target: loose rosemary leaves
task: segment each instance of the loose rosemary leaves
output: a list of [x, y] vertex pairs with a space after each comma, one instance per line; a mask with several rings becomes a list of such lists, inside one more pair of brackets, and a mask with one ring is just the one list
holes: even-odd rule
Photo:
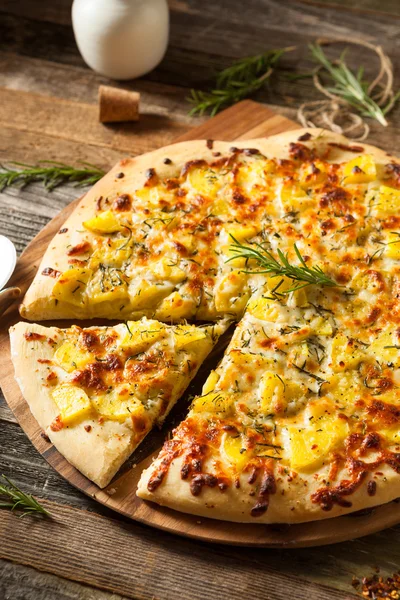
[[21, 490], [3, 474], [0, 479], [2, 479], [4, 483], [0, 483], [0, 508], [4, 508], [13, 511], [17, 511], [21, 513], [19, 516], [23, 517], [29, 514], [37, 513], [46, 516], [50, 516], [50, 513], [32, 496], [25, 493]]
[[0, 192], [7, 187], [14, 185], [24, 187], [32, 182], [41, 181], [49, 192], [56, 187], [66, 183], [73, 183], [77, 186], [87, 186], [92, 185], [104, 176], [105, 172], [99, 168], [88, 163], [82, 163], [77, 167], [73, 167], [60, 162], [50, 161], [41, 161], [36, 165], [29, 165], [17, 162], [10, 163], [9, 166], [0, 165]]
[[270, 77], [277, 65], [279, 60], [283, 54], [291, 49], [286, 47], [285, 49], [271, 50], [264, 53], [249, 57], [243, 58], [235, 62], [229, 67], [220, 72], [216, 77], [215, 88], [208, 92], [199, 91], [192, 89], [188, 100], [193, 106], [189, 114], [193, 115], [197, 114], [202, 115], [208, 111], [212, 117], [221, 110], [251, 95], [261, 88]]

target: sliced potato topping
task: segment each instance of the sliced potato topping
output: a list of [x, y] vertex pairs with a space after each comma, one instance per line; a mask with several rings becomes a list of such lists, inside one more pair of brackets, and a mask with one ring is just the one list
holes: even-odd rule
[[108, 419], [122, 422], [132, 417], [138, 417], [145, 418], [146, 412], [142, 403], [134, 395], [134, 387], [128, 384], [121, 384], [108, 392], [99, 396], [95, 396], [91, 399], [97, 413]]
[[387, 185], [381, 185], [379, 189], [379, 193], [372, 203], [372, 209], [374, 214], [380, 218], [388, 217], [389, 216], [398, 214], [400, 210], [400, 190], [386, 186]]
[[345, 183], [350, 184], [355, 184], [373, 182], [376, 178], [376, 165], [373, 157], [367, 154], [364, 154], [353, 159], [344, 166], [343, 172], [345, 179]]
[[83, 223], [84, 227], [96, 233], [105, 234], [109, 234], [114, 233], [121, 230], [121, 225], [115, 215], [110, 209], [106, 211], [99, 214], [99, 215], [88, 220]]
[[174, 336], [175, 348], [179, 349], [184, 348], [190, 344], [205, 339], [206, 333], [200, 329], [190, 325], [182, 325], [176, 327], [174, 332]]
[[199, 413], [211, 413], [219, 416], [220, 418], [230, 416], [233, 410], [234, 403], [231, 395], [224, 392], [210, 392], [202, 396], [197, 397], [194, 401], [192, 408], [193, 411]]
[[237, 471], [242, 471], [249, 462], [252, 456], [252, 453], [250, 449], [246, 448], [246, 439], [239, 435], [233, 435], [225, 434], [222, 438], [221, 452], [222, 456], [226, 458], [231, 466]]
[[52, 392], [52, 396], [60, 412], [62, 422], [68, 425], [73, 423], [73, 422], [89, 416], [92, 411], [92, 405], [90, 400], [84, 390], [80, 389], [73, 385], [68, 383], [64, 383], [56, 387]]
[[84, 306], [87, 302], [86, 287], [92, 275], [91, 269], [77, 267], [73, 267], [61, 274], [54, 286], [52, 292], [53, 297], [58, 301], [62, 301], [77, 306]]
[[320, 414], [311, 408], [307, 413], [309, 423], [303, 426], [299, 425], [289, 425], [287, 429], [290, 442], [290, 465], [293, 470], [300, 471], [315, 467], [325, 460], [329, 460], [329, 453], [339, 446], [347, 436], [349, 432], [349, 426], [346, 420], [336, 415], [334, 410]]
[[80, 347], [76, 340], [72, 341], [66, 340], [57, 349], [54, 356], [55, 362], [63, 369], [68, 372], [71, 372], [77, 369], [82, 369], [93, 360], [93, 355]]

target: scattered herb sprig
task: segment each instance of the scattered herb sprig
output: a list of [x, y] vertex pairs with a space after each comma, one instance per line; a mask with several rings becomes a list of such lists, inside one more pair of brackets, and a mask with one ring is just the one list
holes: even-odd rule
[[199, 91], [192, 89], [191, 94], [188, 100], [193, 106], [189, 114], [193, 115], [197, 114], [202, 115], [208, 111], [213, 116], [222, 109], [235, 103], [253, 94], [262, 87], [272, 74], [281, 56], [292, 48], [284, 48], [286, 49], [271, 50], [264, 53], [249, 57], [243, 58], [235, 62], [229, 67], [223, 70], [216, 76], [215, 89], [208, 92]]
[[289, 262], [288, 255], [277, 249], [278, 258], [276, 258], [262, 245], [256, 242], [251, 245], [245, 245], [241, 243], [231, 235], [234, 242], [230, 247], [230, 251], [235, 254], [226, 262], [239, 258], [244, 258], [247, 262], [251, 260], [255, 260], [261, 270], [256, 271], [250, 270], [246, 270], [247, 273], [268, 273], [274, 276], [286, 276], [299, 284], [281, 293], [289, 293], [297, 290], [312, 284], [330, 287], [339, 286], [336, 282], [327, 276], [319, 266], [308, 267], [296, 244], [294, 244], [294, 249], [300, 264], [296, 265]]
[[5, 508], [14, 511], [23, 511], [20, 515], [22, 517], [34, 513], [38, 513], [49, 517], [50, 513], [32, 496], [25, 493], [21, 490], [4, 475], [0, 476], [4, 483], [0, 483], [0, 508]]
[[330, 79], [330, 85], [322, 86], [327, 92], [342, 99], [355, 109], [363, 116], [369, 117], [374, 119], [384, 126], [388, 125], [385, 115], [394, 105], [400, 95], [400, 91], [392, 98], [388, 102], [385, 106], [380, 106], [370, 93], [371, 84], [363, 79], [364, 75], [364, 70], [361, 66], [356, 73], [352, 72], [345, 62], [346, 48], [341, 54], [337, 61], [331, 62], [326, 56], [320, 44], [316, 43], [309, 46], [314, 60], [319, 64], [321, 72], [327, 75]]
[[104, 176], [105, 172], [101, 169], [88, 163], [84, 162], [77, 167], [70, 166], [60, 162], [50, 161], [41, 161], [36, 165], [28, 165], [24, 163], [16, 162], [9, 163], [9, 166], [0, 165], [0, 192], [7, 187], [14, 185], [24, 187], [30, 183], [38, 181], [42, 181], [45, 187], [49, 192], [59, 185], [67, 183], [73, 183], [77, 186], [87, 186], [92, 185]]

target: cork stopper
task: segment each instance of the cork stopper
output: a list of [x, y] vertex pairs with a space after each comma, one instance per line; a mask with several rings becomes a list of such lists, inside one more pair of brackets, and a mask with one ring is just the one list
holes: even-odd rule
[[133, 121], [139, 121], [139, 111], [140, 95], [138, 92], [126, 90], [109, 86], [99, 86], [99, 121], [103, 123]]

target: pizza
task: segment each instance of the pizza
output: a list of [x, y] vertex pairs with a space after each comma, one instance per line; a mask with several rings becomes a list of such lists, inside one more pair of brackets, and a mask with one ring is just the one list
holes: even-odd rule
[[21, 322], [10, 329], [12, 359], [17, 381], [33, 415], [48, 438], [69, 462], [100, 487], [106, 486], [121, 466], [155, 425], [161, 425], [171, 409], [180, 397], [225, 328], [223, 323], [205, 326], [183, 324], [172, 326], [153, 320], [144, 318], [138, 321], [122, 323], [112, 327], [96, 327], [82, 328], [75, 325], [68, 329], [62, 329]]
[[[220, 324], [231, 318], [238, 323], [226, 353], [192, 403], [189, 413], [142, 476], [137, 493], [141, 498], [197, 515], [248, 523], [301, 522], [332, 517], [381, 504], [400, 496], [400, 352], [400, 161], [373, 146], [352, 143], [340, 135], [317, 129], [302, 129], [263, 139], [229, 143], [205, 141], [179, 143], [120, 163], [86, 195], [50, 245], [22, 305], [20, 314], [30, 320], [98, 317], [135, 322], [139, 319], [156, 320], [163, 327], [194, 327], [197, 332], [205, 320]], [[137, 371], [128, 370], [126, 384], [136, 386]]]

